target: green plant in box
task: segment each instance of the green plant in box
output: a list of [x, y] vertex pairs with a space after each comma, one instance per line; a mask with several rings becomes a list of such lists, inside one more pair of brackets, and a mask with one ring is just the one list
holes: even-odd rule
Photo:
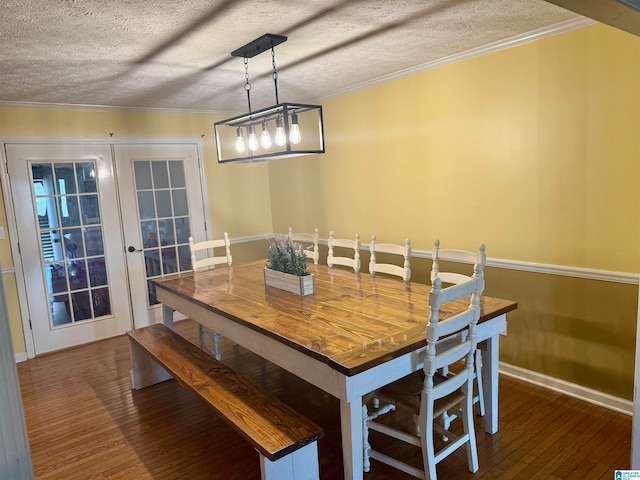
[[269, 247], [267, 268], [278, 271], [298, 276], [304, 276], [308, 275], [306, 257], [303, 246], [300, 244], [291, 240], [288, 235], [277, 234], [271, 239]]

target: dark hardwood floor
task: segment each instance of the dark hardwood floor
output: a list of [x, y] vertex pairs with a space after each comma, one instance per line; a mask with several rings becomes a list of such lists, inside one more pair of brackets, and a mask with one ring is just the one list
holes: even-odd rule
[[[18, 368], [36, 480], [135, 479], [197, 479], [252, 480], [260, 477], [257, 453], [186, 389], [172, 380], [137, 392], [130, 391], [128, 342], [124, 336], [43, 356], [18, 364]], [[499, 433], [486, 435], [479, 416], [476, 420], [480, 469], [475, 475], [468, 472], [464, 448], [444, 460], [438, 467], [439, 479], [614, 479], [614, 469], [629, 469], [631, 417], [501, 375]], [[221, 343], [223, 359], [228, 365], [288, 403], [325, 428], [325, 436], [319, 443], [321, 476], [323, 480], [336, 480], [342, 478], [338, 401], [270, 363], [223, 339]], [[373, 461], [371, 473], [365, 474], [365, 480], [401, 480], [414, 478]], [[194, 322], [187, 320], [176, 324], [176, 330], [192, 341], [196, 341], [197, 329]], [[403, 453], [419, 464], [419, 453], [403, 448]]]

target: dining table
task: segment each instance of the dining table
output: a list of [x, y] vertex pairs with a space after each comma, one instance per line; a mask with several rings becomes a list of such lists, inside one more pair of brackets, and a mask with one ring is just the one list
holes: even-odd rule
[[[310, 264], [307, 269], [314, 277], [315, 291], [312, 295], [299, 296], [264, 284], [265, 259], [237, 265], [220, 267], [206, 271], [183, 273], [154, 280], [157, 298], [164, 306], [164, 323], [173, 328], [173, 313], [178, 312], [240, 345], [337, 398], [340, 403], [340, 417], [345, 480], [363, 479], [362, 400], [366, 394], [422, 368], [426, 347], [426, 328], [430, 312], [428, 301], [431, 285], [402, 280], [384, 275], [372, 275], [338, 267]], [[506, 314], [517, 308], [517, 302], [482, 295], [481, 300], [481, 316], [476, 330], [478, 345], [482, 352], [483, 390], [486, 411], [484, 420], [486, 432], [495, 433], [498, 428], [498, 372], [499, 336], [507, 330]], [[440, 310], [440, 318], [446, 318], [468, 308], [469, 299], [444, 304]]]

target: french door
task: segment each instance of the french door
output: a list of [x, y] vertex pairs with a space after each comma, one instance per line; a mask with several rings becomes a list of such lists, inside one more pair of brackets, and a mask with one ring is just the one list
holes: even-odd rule
[[145, 144], [141, 145], [115, 145], [115, 152], [118, 177], [119, 195], [123, 211], [124, 244], [126, 248], [128, 273], [131, 284], [131, 300], [137, 328], [161, 322], [163, 311], [157, 299], [151, 280], [168, 274], [191, 271], [188, 239], [190, 235], [200, 241], [205, 239], [205, 223], [197, 147], [193, 144], [179, 145], [164, 145]]
[[17, 226], [20, 255], [35, 353], [39, 354], [121, 334], [134, 327], [144, 326], [161, 320], [161, 312], [150, 283], [150, 279], [189, 269], [187, 249], [189, 235], [204, 238], [204, 214], [196, 143], [181, 145], [119, 145], [97, 144], [75, 145], [5, 144], [12, 197]]

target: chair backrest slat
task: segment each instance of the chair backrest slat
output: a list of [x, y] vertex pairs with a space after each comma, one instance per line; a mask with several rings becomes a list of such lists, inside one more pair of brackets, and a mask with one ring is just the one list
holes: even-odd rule
[[444, 283], [449, 283], [456, 284], [461, 283], [471, 278], [471, 276], [458, 273], [448, 272], [442, 272], [440, 264], [441, 261], [470, 264], [480, 263], [484, 266], [486, 262], [486, 257], [484, 245], [481, 246], [478, 252], [473, 252], [457, 249], [444, 249], [440, 248], [440, 242], [437, 238], [434, 242], [434, 247], [432, 251], [432, 257], [433, 263], [430, 278], [432, 283], [436, 277], [440, 277]]
[[[360, 254], [360, 245], [361, 247], [360, 237], [357, 232], [355, 236], [355, 240], [338, 238], [340, 239], [334, 238], [334, 232], [331, 230], [328, 241], [328, 249], [327, 266], [332, 267], [335, 265], [340, 265], [353, 268], [355, 272], [359, 272], [361, 267]], [[334, 247], [351, 249], [355, 252], [353, 257], [340, 257], [334, 255]]]
[[[231, 267], [232, 263], [232, 257], [230, 249], [230, 241], [227, 232], [224, 232], [224, 239], [209, 240], [200, 242], [194, 242], [193, 237], [189, 237], [189, 245], [192, 270], [197, 271], [206, 268], [215, 268], [216, 265], [225, 264]], [[224, 256], [215, 256], [214, 249], [224, 247], [225, 251]], [[212, 251], [212, 256], [208, 256], [208, 251]]]
[[[372, 235], [370, 246], [370, 255], [369, 270], [371, 274], [382, 273], [398, 276], [402, 278], [405, 282], [409, 282], [411, 275], [410, 263], [411, 251], [411, 240], [407, 238], [404, 245], [400, 245], [387, 243], [377, 243], [376, 239], [376, 235]], [[377, 262], [376, 253], [381, 253], [393, 255], [398, 255], [403, 257], [403, 261], [402, 266], [386, 263]]]

